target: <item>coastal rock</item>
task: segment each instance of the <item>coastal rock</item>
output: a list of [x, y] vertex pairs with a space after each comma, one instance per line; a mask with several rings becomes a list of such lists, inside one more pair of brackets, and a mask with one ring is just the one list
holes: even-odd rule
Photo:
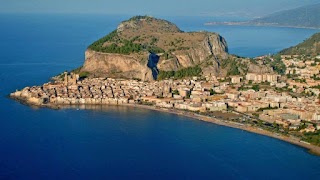
[[137, 16], [121, 23], [116, 30], [91, 45], [86, 52], [85, 62], [80, 72], [88, 72], [93, 77], [132, 78], [140, 79], [144, 81], [149, 81], [154, 80], [151, 69], [147, 67], [148, 61], [148, 57], [150, 53], [157, 54], [160, 58], [156, 68], [160, 71], [176, 71], [185, 68], [199, 65], [203, 69], [207, 69], [208, 72], [208, 64], [210, 64], [210, 68], [213, 72], [208, 73], [217, 75], [220, 62], [228, 58], [228, 48], [225, 39], [217, 33], [203, 32], [191, 32], [189, 33], [183, 32], [175, 25], [167, 21], [146, 16]]
[[129, 55], [116, 54], [96, 52], [96, 51], [87, 50], [85, 54], [85, 59], [86, 59], [81, 71], [85, 72], [89, 72], [94, 77], [100, 77], [123, 78], [133, 78], [140, 79], [144, 81], [149, 81], [153, 80], [151, 69], [148, 68], [146, 64], [141, 64], [136, 57]]
[[159, 67], [160, 70], [177, 70], [183, 68], [190, 67], [201, 64], [202, 63], [206, 61], [213, 61], [226, 59], [228, 56], [228, 49], [226, 41], [220, 35], [213, 33], [206, 33], [206, 35], [202, 41], [197, 44], [194, 44], [190, 49], [178, 51], [174, 52], [175, 57], [169, 61], [167, 60], [160, 60]]

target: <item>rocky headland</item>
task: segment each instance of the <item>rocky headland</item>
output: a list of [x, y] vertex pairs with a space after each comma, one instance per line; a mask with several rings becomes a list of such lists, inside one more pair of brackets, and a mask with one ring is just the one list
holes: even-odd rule
[[[273, 68], [264, 61], [253, 61], [253, 59], [240, 57], [228, 54], [228, 47], [224, 38], [217, 33], [205, 32], [183, 32], [174, 24], [168, 21], [147, 16], [135, 16], [126, 21], [121, 22], [116, 29], [104, 37], [96, 41], [89, 46], [85, 53], [85, 61], [83, 66], [71, 72], [65, 72], [53, 78], [52, 82], [46, 83], [40, 86], [27, 87], [20, 91], [14, 92], [9, 96], [29, 104], [54, 107], [52, 105], [97, 104], [116, 104], [137, 103], [143, 101], [141, 98], [150, 96], [163, 97], [173, 97], [173, 90], [180, 81], [177, 79], [189, 79], [189, 81], [182, 81], [184, 85], [181, 90], [190, 94], [194, 87], [190, 80], [194, 77], [198, 77], [204, 79], [214, 79], [219, 84], [217, 78], [222, 81], [229, 76], [245, 75], [247, 73], [273, 73]], [[166, 81], [166, 79], [176, 79], [179, 81]]]
[[[217, 75], [219, 74], [219, 64], [224, 60], [228, 58], [228, 47], [225, 39], [216, 33], [204, 32], [183, 32], [175, 25], [167, 21], [147, 16], [136, 16], [120, 24], [115, 31], [95, 42], [86, 50], [85, 62], [80, 72], [88, 72], [91, 77], [133, 78], [140, 79], [144, 81], [156, 80], [159, 71], [177, 71], [189, 67], [200, 66], [203, 72], [208, 72]], [[152, 68], [147, 66], [149, 60], [151, 61], [149, 57], [150, 53], [158, 56], [158, 61], [155, 65], [158, 72], [152, 72]]]

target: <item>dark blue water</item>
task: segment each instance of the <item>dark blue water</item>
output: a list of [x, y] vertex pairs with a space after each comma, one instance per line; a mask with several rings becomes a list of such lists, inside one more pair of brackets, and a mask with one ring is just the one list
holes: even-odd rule
[[[320, 174], [320, 158], [307, 153], [305, 149], [274, 139], [233, 129], [170, 114], [138, 109], [122, 107], [98, 107], [94, 110], [86, 110], [66, 109], [62, 110], [38, 109], [28, 107], [6, 98], [7, 93], [26, 86], [45, 83], [52, 76], [64, 71], [78, 67], [83, 63], [84, 51], [90, 43], [115, 28], [118, 23], [127, 17], [114, 17], [98, 15], [75, 15], [71, 16], [59, 15], [0, 15], [0, 115], [0, 179], [146, 179], [317, 179]], [[290, 44], [292, 39], [299, 41], [312, 34], [314, 30], [272, 28], [226, 27], [211, 27], [209, 28], [221, 30], [226, 36], [232, 52], [247, 55], [256, 55], [259, 49], [265, 49], [264, 53], [277, 46]], [[190, 21], [177, 18], [176, 22], [184, 29], [195, 30], [206, 28], [195, 21]], [[256, 32], [259, 36], [250, 39], [250, 32]], [[257, 43], [257, 37], [266, 42], [263, 44]], [[245, 43], [248, 50], [242, 52]], [[282, 34], [281, 38], [278, 33]]]

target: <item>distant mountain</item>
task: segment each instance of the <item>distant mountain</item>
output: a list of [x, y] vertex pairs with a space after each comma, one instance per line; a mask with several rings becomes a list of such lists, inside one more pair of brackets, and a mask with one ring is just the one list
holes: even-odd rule
[[320, 33], [317, 33], [313, 35], [313, 36], [301, 43], [296, 46], [288, 48], [289, 49], [285, 49], [281, 51], [280, 50], [280, 54], [287, 55], [319, 55], [320, 53]]
[[313, 28], [315, 28], [320, 29], [320, 3], [312, 5], [306, 6], [305, 6], [294, 9], [287, 10], [281, 11], [268, 15], [264, 17], [258, 18], [252, 20], [246, 21], [221, 22], [209, 22], [204, 24], [207, 25], [234, 25], [261, 26], [271, 26], [290, 27]]
[[258, 25], [269, 25], [280, 26], [301, 27], [316, 28], [320, 28], [320, 3], [312, 5], [306, 6], [305, 6], [294, 9], [286, 10], [274, 13], [264, 17], [255, 19], [249, 22]]

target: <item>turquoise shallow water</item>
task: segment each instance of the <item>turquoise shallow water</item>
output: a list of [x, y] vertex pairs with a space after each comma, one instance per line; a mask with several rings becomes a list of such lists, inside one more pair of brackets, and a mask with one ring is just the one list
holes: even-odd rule
[[[320, 174], [320, 158], [307, 153], [305, 149], [267, 137], [174, 115], [147, 110], [124, 107], [109, 106], [103, 107], [86, 107], [89, 109], [66, 109], [58, 110], [30, 108], [7, 98], [6, 95], [15, 90], [26, 86], [43, 84], [52, 76], [64, 71], [78, 67], [83, 63], [84, 52], [88, 44], [115, 28], [118, 22], [127, 18], [122, 16], [85, 15], [0, 15], [0, 107], [0, 179], [151, 179], [280, 179], [317, 179]], [[197, 30], [204, 29], [221, 33], [228, 41], [231, 53], [252, 56], [273, 52], [303, 40], [316, 31], [300, 29], [248, 27], [226, 27], [222, 26], [206, 27], [202, 25], [207, 19], [169, 17], [184, 30]]]

